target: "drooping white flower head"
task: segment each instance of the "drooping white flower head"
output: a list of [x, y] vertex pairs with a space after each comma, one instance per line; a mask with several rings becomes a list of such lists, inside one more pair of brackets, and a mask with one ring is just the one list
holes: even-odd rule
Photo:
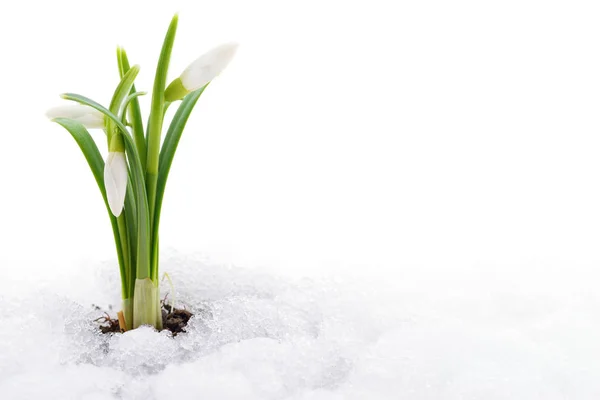
[[218, 46], [209, 51], [198, 58], [187, 67], [180, 76], [171, 83], [165, 92], [165, 99], [168, 101], [173, 101], [181, 99], [190, 92], [200, 89], [211, 81], [223, 71], [234, 57], [238, 47], [238, 43], [230, 42]]
[[199, 89], [208, 83], [221, 73], [227, 66], [233, 58], [238, 48], [238, 44], [233, 42], [224, 44], [218, 46], [209, 51], [198, 58], [187, 67], [180, 76], [181, 81], [183, 86], [190, 92]]
[[104, 181], [108, 203], [111, 211], [116, 218], [122, 213], [126, 194], [128, 174], [126, 158], [124, 152], [109, 152], [109, 154], [105, 164], [104, 173]]
[[62, 117], [63, 118], [68, 118], [77, 121], [89, 129], [102, 129], [105, 127], [103, 114], [93, 108], [76, 103], [72, 104], [55, 107], [47, 111], [46, 116], [51, 119]]

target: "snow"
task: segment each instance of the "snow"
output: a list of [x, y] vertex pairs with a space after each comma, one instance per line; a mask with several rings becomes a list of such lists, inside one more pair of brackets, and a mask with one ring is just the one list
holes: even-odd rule
[[[600, 2], [486, 1], [208, 1], [171, 0], [150, 8], [147, 1], [106, 1], [90, 15], [78, 1], [59, 0], [43, 2], [5, 1], [0, 6], [0, 33], [4, 54], [19, 54], [18, 62], [0, 62], [5, 96], [0, 96], [3, 117], [0, 216], [0, 399], [281, 399], [285, 400], [392, 399], [600, 399], [600, 272], [600, 187], [598, 183], [600, 136], [600, 53], [598, 49]], [[191, 321], [190, 332], [173, 339], [145, 328], [109, 338], [95, 334], [90, 321], [100, 315], [92, 306], [120, 305], [116, 261], [100, 262], [115, 250], [103, 203], [82, 155], [68, 133], [45, 118], [44, 111], [60, 102], [57, 94], [72, 90], [107, 104], [118, 79], [113, 47], [119, 43], [142, 68], [135, 87], [150, 91], [166, 24], [177, 10], [181, 19], [169, 71], [177, 75], [201, 50], [230, 39], [242, 41], [235, 60], [202, 97], [186, 127], [170, 177], [162, 215], [161, 245], [203, 252], [237, 266], [216, 265], [192, 254], [161, 251], [161, 270], [170, 272], [179, 302], [207, 314]], [[102, 132], [93, 132], [103, 154], [107, 151]], [[63, 261], [76, 253], [89, 255], [90, 260]], [[147, 117], [151, 95], [140, 101]], [[141, 12], [144, 24], [131, 23]]]
[[[600, 395], [600, 372], [596, 367], [600, 354], [598, 312], [600, 301], [591, 282], [584, 280], [584, 270], [571, 274], [570, 281], [561, 280], [560, 269], [545, 271], [547, 279], [533, 288], [519, 284], [518, 276], [532, 282], [519, 271], [507, 271], [505, 283], [497, 276], [480, 277], [473, 282], [474, 271], [465, 270], [458, 279], [449, 271], [404, 274], [399, 282], [385, 282], [386, 278], [282, 277], [270, 271], [211, 264], [195, 255], [169, 254], [162, 265], [174, 282], [177, 302], [197, 312], [189, 326], [189, 332], [173, 338], [165, 332], [158, 333], [148, 327], [112, 336], [98, 334], [91, 321], [102, 313], [91, 306], [119, 305], [118, 271], [113, 262], [65, 266], [58, 275], [40, 272], [37, 281], [18, 291], [16, 277], [7, 276], [2, 297], [3, 322], [0, 326], [0, 394], [7, 399], [61, 398], [66, 399], [252, 399], [319, 400], [364, 399], [597, 399]], [[164, 280], [162, 293], [171, 290]]]

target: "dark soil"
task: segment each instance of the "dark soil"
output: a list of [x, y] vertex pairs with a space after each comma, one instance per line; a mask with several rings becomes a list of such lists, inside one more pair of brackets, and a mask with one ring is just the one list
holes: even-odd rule
[[[173, 337], [177, 336], [177, 334], [186, 332], [185, 328], [188, 322], [193, 315], [190, 311], [185, 309], [173, 308], [170, 305], [162, 303], [162, 312], [163, 330], [167, 330], [171, 332]], [[98, 329], [104, 334], [120, 333], [121, 332], [118, 320], [117, 318], [111, 318], [109, 314], [105, 312], [105, 315], [93, 321], [99, 324]]]
[[163, 305], [162, 310], [163, 330], [165, 329], [171, 331], [173, 336], [175, 336], [179, 333], [184, 333], [188, 322], [193, 314], [189, 311], [185, 309], [172, 308], [170, 305]]
[[93, 321], [100, 323], [99, 327], [100, 331], [104, 334], [112, 333], [121, 332], [120, 329], [118, 319], [112, 319], [108, 313], [105, 313], [105, 315]]

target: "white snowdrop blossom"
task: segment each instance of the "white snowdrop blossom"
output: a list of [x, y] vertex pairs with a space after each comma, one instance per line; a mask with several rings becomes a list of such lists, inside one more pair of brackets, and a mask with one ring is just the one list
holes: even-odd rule
[[233, 58], [239, 46], [235, 43], [227, 43], [214, 48], [201, 56], [188, 66], [180, 76], [183, 86], [189, 91], [193, 91], [199, 89], [208, 83], [221, 73], [227, 66]]
[[66, 105], [54, 107], [47, 111], [46, 116], [50, 119], [61, 118], [68, 118], [80, 123], [89, 129], [103, 129], [105, 126], [103, 114], [93, 108], [76, 103], [74, 104]]
[[123, 209], [127, 186], [128, 173], [125, 152], [109, 152], [109, 154], [105, 164], [104, 173], [104, 180], [107, 198], [110, 209], [114, 216], [118, 217], [121, 213]]
[[211, 81], [223, 71], [232, 60], [238, 48], [238, 43], [230, 42], [218, 46], [202, 55], [189, 65], [178, 78], [173, 81], [166, 90], [165, 96], [168, 101], [174, 101], [182, 98], [190, 92], [200, 89]]

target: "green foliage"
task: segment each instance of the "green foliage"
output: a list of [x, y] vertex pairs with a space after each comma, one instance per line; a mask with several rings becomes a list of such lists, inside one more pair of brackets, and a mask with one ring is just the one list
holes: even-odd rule
[[126, 293], [128, 289], [126, 280], [124, 279], [126, 274], [120, 238], [117, 225], [117, 220], [110, 210], [107, 200], [103, 177], [104, 161], [93, 139], [87, 130], [82, 124], [66, 118], [55, 118], [54, 121], [64, 127], [76, 141], [85, 157], [96, 181], [106, 206], [109, 216], [114, 235], [118, 258], [121, 274], [122, 292]]
[[193, 109], [207, 85], [185, 96], [171, 121], [162, 146], [160, 145], [162, 128], [166, 110], [171, 103], [165, 100], [165, 86], [178, 20], [177, 14], [171, 22], [164, 41], [155, 76], [149, 121], [145, 132], [138, 98], [146, 92], [136, 92], [134, 82], [139, 70], [138, 66], [130, 67], [125, 49], [117, 48], [117, 62], [121, 79], [115, 90], [108, 108], [86, 97], [71, 93], [63, 94], [62, 98], [93, 108], [103, 115], [109, 151], [126, 153], [128, 179], [123, 211], [118, 218], [112, 214], [107, 197], [107, 188], [104, 181], [105, 163], [96, 144], [84, 126], [75, 120], [66, 118], [53, 119], [68, 131], [78, 144], [86, 159], [97, 183], [107, 208], [114, 236], [120, 269], [124, 312], [128, 330], [147, 323], [160, 329], [161, 325], [158, 286], [158, 230], [164, 193], [170, 169], [183, 131]]

